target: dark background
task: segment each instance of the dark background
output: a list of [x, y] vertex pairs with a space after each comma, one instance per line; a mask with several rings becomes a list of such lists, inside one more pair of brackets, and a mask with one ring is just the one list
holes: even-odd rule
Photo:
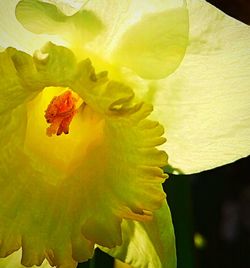
[[247, 23], [245, 24], [250, 24], [250, 1], [248, 0], [207, 0], [207, 2], [209, 2], [215, 6], [222, 10], [229, 15], [241, 21]]
[[[212, 170], [189, 176], [170, 176], [170, 179], [165, 183], [164, 187], [168, 195], [168, 200], [172, 213], [176, 236], [177, 250], [178, 268], [250, 268], [250, 182], [249, 178], [250, 166], [250, 158], [248, 157], [231, 164]], [[250, 25], [250, 0], [211, 0], [208, 1], [231, 16]], [[96, 251], [95, 258], [87, 263], [79, 264], [78, 268], [109, 268], [113, 267], [113, 259], [100, 251]], [[194, 236], [200, 235], [200, 243], [194, 243]]]
[[[248, 157], [231, 164], [195, 175], [185, 176], [171, 176], [171, 178], [165, 185], [172, 213], [176, 236], [177, 250], [178, 268], [250, 268], [250, 184], [248, 170], [250, 166], [250, 158]], [[203, 243], [197, 244], [194, 243], [194, 235], [198, 233], [202, 236]]]

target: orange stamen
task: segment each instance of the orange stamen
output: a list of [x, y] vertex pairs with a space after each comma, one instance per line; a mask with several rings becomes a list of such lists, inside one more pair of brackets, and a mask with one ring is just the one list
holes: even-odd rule
[[79, 100], [75, 98], [70, 90], [67, 90], [67, 91], [60, 95], [53, 98], [45, 112], [45, 118], [47, 122], [47, 123], [52, 124], [48, 127], [46, 132], [48, 136], [52, 136], [53, 134], [60, 135], [63, 133], [68, 134], [69, 132], [69, 126], [74, 116], [77, 112], [76, 106], [76, 102]]

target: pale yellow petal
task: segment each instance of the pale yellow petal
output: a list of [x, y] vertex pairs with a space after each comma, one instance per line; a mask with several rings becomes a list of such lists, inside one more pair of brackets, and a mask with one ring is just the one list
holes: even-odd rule
[[159, 0], [143, 1], [138, 1], [116, 0], [114, 1], [104, 0], [102, 1], [95, 0], [91, 1], [87, 1], [83, 8], [88, 10], [92, 10], [101, 20], [105, 26], [105, 30], [95, 43], [89, 45], [97, 51], [101, 55], [106, 55], [110, 54], [125, 31], [131, 26], [139, 22], [142, 17], [147, 14], [157, 13], [165, 10], [180, 7], [183, 5], [184, 0], [173, 0], [163, 1]]
[[[17, 7], [16, 12], [18, 20], [29, 30], [36, 33], [47, 33], [59, 36], [67, 40], [69, 46], [80, 56], [90, 54], [98, 58], [108, 60], [112, 55], [113, 60], [118, 61], [121, 66], [133, 67], [137, 71], [143, 67], [142, 58], [151, 51], [154, 51], [145, 60], [149, 63], [154, 63], [154, 69], [157, 65], [161, 65], [157, 70], [158, 74], [150, 75], [148, 70], [141, 71], [140, 75], [152, 78], [165, 76], [173, 71], [178, 65], [183, 57], [187, 42], [188, 21], [187, 18], [186, 3], [184, 0], [172, 1], [174, 0], [164, 1], [157, 0], [151, 1], [111, 1], [78, 1], [70, 3], [66, 1], [39, 1], [21, 0]], [[142, 37], [147, 44], [145, 54], [135, 62], [131, 63], [132, 59], [137, 52], [137, 47], [129, 54], [130, 62], [126, 59], [121, 59], [128, 48], [129, 44], [128, 40], [130, 35], [138, 36], [134, 43], [140, 43]], [[158, 60], [153, 59], [153, 55], [157, 55]], [[163, 50], [162, 47], [167, 47], [167, 50]], [[175, 28], [170, 26], [175, 23]], [[116, 48], [115, 57], [113, 53]], [[146, 27], [148, 31], [143, 31]], [[150, 24], [151, 30], [148, 29]]]
[[249, 88], [250, 80], [250, 27], [227, 16], [217, 9], [204, 1], [189, 1], [188, 6], [190, 17], [190, 43], [183, 61], [175, 73], [164, 80], [150, 84], [146, 98], [154, 103], [155, 111], [154, 117], [163, 122], [168, 142], [162, 147], [169, 153], [169, 171], [177, 173], [193, 173], [226, 164], [248, 155], [250, 151], [250, 92]]
[[69, 3], [62, 5], [53, 0], [52, 3], [45, 2], [37, 0], [21, 0], [16, 7], [16, 16], [19, 22], [28, 30], [34, 33], [39, 34], [48, 34], [60, 36], [64, 39], [71, 43], [78, 42], [83, 46], [83, 44], [91, 40], [102, 31], [103, 27], [102, 23], [96, 16], [93, 12], [87, 10], [81, 9], [79, 11], [75, 10], [74, 14], [67, 14], [72, 12], [73, 8]]
[[33, 53], [37, 49], [39, 48], [47, 42], [52, 41], [58, 44], [63, 44], [63, 41], [61, 39], [54, 36], [42, 35], [44, 36], [38, 36], [24, 29], [22, 25], [18, 22], [15, 16], [15, 9], [17, 4], [20, 0], [9, 0], [7, 1], [0, 1], [0, 16], [1, 20], [0, 27], [0, 46], [4, 48], [11, 46], [29, 53]]
[[188, 42], [188, 12], [186, 6], [184, 5], [174, 9], [169, 9], [156, 13], [148, 14], [142, 17], [141, 20], [132, 26], [125, 32], [114, 51], [112, 54], [112, 60], [117, 64], [127, 67], [135, 72], [140, 76], [146, 79], [158, 79], [163, 78], [175, 71], [183, 59]]

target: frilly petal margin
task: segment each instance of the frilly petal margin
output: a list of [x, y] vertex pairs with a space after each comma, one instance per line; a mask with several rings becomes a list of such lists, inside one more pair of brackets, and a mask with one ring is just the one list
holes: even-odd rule
[[130, 264], [134, 268], [153, 268], [157, 267], [162, 268], [176, 268], [175, 238], [170, 211], [166, 202], [165, 202], [161, 208], [154, 212], [153, 219], [151, 222], [146, 222], [140, 223], [140, 222], [125, 220], [122, 225], [123, 237], [125, 238], [121, 246], [111, 249], [100, 247], [103, 250], [115, 258], [119, 259], [126, 263]]
[[[20, 264], [21, 256], [21, 250], [18, 251], [5, 258], [0, 258], [0, 268], [24, 268], [26, 267]], [[38, 267], [43, 268], [51, 268], [50, 264], [46, 261], [44, 261], [42, 265]]]
[[[2, 72], [3, 85], [7, 85], [10, 78], [15, 77], [13, 86], [9, 85], [3, 88], [6, 101], [2, 107], [1, 120], [0, 183], [0, 203], [4, 204], [0, 210], [0, 236], [1, 244], [0, 257], [5, 257], [22, 247], [22, 266], [40, 265], [46, 259], [50, 265], [59, 268], [75, 268], [77, 263], [92, 257], [95, 243], [111, 248], [122, 243], [121, 224], [124, 219], [146, 222], [154, 221], [154, 211], [160, 208], [166, 197], [161, 185], [167, 177], [160, 168], [167, 164], [167, 154], [155, 148], [164, 143], [163, 128], [159, 123], [146, 119], [152, 111], [152, 106], [136, 100], [132, 89], [118, 82], [109, 80], [105, 71], [96, 75], [89, 59], [77, 62], [74, 55], [69, 49], [48, 43], [44, 48], [36, 52], [33, 57], [10, 47], [1, 54], [8, 59], [0, 62], [4, 65], [8, 63], [7, 73]], [[36, 151], [26, 145], [27, 126], [38, 105], [31, 108], [30, 103], [40, 99], [54, 87], [63, 87], [73, 89], [85, 102], [77, 120], [84, 121], [85, 127], [77, 131], [79, 139], [84, 138], [83, 146], [77, 148], [78, 161], [69, 160], [72, 167], [69, 172], [63, 172], [47, 158], [43, 159]], [[44, 134], [30, 131], [28, 140], [41, 139], [40, 147], [44, 138], [51, 139]], [[74, 148], [74, 140], [66, 139], [62, 150], [64, 159], [68, 153], [63, 148], [69, 146]], [[97, 133], [83, 134], [91, 127], [95, 122]], [[34, 129], [44, 118], [43, 110], [36, 119]], [[15, 99], [15, 88], [20, 96]], [[60, 140], [55, 138], [54, 144]]]
[[169, 154], [169, 165], [168, 172], [189, 174], [217, 167], [249, 155], [250, 151], [250, 92], [249, 88], [250, 80], [250, 27], [228, 16], [204, 1], [188, 1], [188, 6], [190, 17], [190, 42], [185, 56], [177, 71], [165, 79], [152, 84], [149, 101], [153, 103], [155, 108], [153, 116], [162, 122], [165, 128], [168, 141], [163, 147]]
[[[71, 51], [61, 46], [56, 46], [51, 43], [47, 43], [40, 51], [36, 51], [33, 57], [21, 51], [10, 47], [0, 53], [0, 80], [2, 89], [0, 94], [1, 98], [0, 113], [10, 110], [30, 100], [45, 87], [51, 85], [57, 86], [69, 84], [73, 74], [76, 72], [76, 59]], [[60, 70], [58, 69], [59, 63], [64, 68]]]

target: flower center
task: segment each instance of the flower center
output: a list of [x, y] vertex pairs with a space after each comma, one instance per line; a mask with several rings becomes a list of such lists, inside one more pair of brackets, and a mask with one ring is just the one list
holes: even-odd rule
[[[34, 163], [47, 163], [46, 168], [50, 167], [56, 170], [55, 178], [47, 178], [52, 184], [56, 184], [71, 172], [88, 156], [88, 152], [97, 144], [102, 141], [103, 123], [103, 118], [86, 104], [78, 94], [68, 88], [62, 87], [47, 87], [31, 101], [27, 105], [27, 125], [25, 139], [25, 148], [27, 152], [31, 157]], [[62, 172], [57, 174], [58, 170]], [[68, 134], [64, 136], [63, 133]]]
[[52, 136], [53, 134], [60, 135], [63, 133], [68, 134], [69, 132], [69, 126], [74, 116], [77, 112], [76, 105], [78, 101], [80, 98], [77, 96], [73, 96], [73, 95], [72, 91], [68, 90], [67, 91], [58, 96], [57, 96], [53, 98], [48, 106], [47, 110], [45, 112], [45, 116], [47, 123], [52, 124], [47, 128], [47, 132], [46, 132], [48, 136]]

